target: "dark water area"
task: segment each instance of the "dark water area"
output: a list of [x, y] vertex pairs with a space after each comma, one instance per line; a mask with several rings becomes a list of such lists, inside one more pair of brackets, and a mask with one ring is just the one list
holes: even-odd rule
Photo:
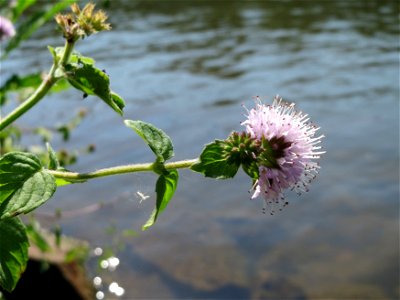
[[[399, 9], [397, 1], [298, 1], [253, 2], [201, 1], [145, 2], [112, 0], [107, 9], [114, 30], [91, 37], [76, 46], [82, 54], [95, 58], [97, 66], [110, 74], [112, 88], [127, 101], [124, 119], [140, 119], [154, 124], [168, 133], [174, 142], [176, 160], [197, 157], [205, 144], [217, 138], [223, 140], [232, 130], [239, 130], [245, 114], [242, 104], [249, 108], [254, 104], [253, 97], [259, 95], [268, 103], [277, 93], [311, 116], [326, 137], [323, 142], [326, 153], [321, 160], [321, 172], [307, 193], [300, 196], [289, 192], [285, 196], [291, 204], [282, 211], [272, 216], [262, 214], [262, 200], [249, 200], [250, 179], [241, 173], [232, 180], [214, 181], [188, 171], [180, 171], [181, 179], [174, 199], [154, 227], [144, 232], [139, 229], [150, 214], [155, 201], [154, 186], [156, 176], [149, 174], [124, 175], [90, 181], [85, 184], [59, 188], [54, 198], [39, 209], [37, 215], [53, 213], [55, 209], [78, 210], [99, 202], [116, 202], [93, 212], [64, 218], [60, 222], [65, 233], [90, 241], [94, 247], [113, 248], [121, 263], [114, 272], [98, 271], [93, 260], [90, 266], [93, 276], [102, 276], [105, 297], [116, 297], [108, 291], [108, 283], [117, 282], [125, 291], [121, 299], [166, 298], [238, 299], [399, 299]], [[87, 171], [120, 164], [152, 161], [152, 154], [136, 134], [124, 126], [121, 118], [93, 96], [83, 100], [80, 93], [69, 90], [60, 94], [50, 96], [17, 122], [24, 127], [55, 124], [68, 119], [83, 106], [90, 114], [73, 133], [68, 145], [56, 140], [52, 147], [74, 149], [96, 144], [96, 152], [81, 156], [72, 170]], [[45, 47], [63, 45], [52, 24], [45, 27], [3, 63], [2, 75], [47, 70], [52, 61]], [[133, 237], [126, 237], [121, 232], [131, 228], [139, 233]], [[140, 203], [136, 191], [151, 197]]]

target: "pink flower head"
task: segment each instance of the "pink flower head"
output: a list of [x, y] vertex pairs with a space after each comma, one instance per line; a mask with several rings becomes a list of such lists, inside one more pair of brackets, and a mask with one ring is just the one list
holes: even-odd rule
[[277, 95], [271, 105], [264, 105], [259, 98], [255, 108], [248, 111], [247, 120], [241, 123], [246, 127], [247, 133], [262, 144], [267, 144], [270, 150], [265, 155], [265, 157], [273, 156], [273, 163], [259, 161], [258, 166], [259, 175], [253, 186], [254, 192], [251, 199], [261, 196], [265, 199], [264, 212], [268, 208], [271, 214], [273, 214], [277, 206], [280, 210], [289, 203], [285, 201], [284, 194], [284, 190], [288, 189], [295, 190], [298, 194], [308, 191], [308, 185], [315, 177], [318, 172], [319, 166], [315, 160], [319, 159], [321, 154], [325, 153], [325, 151], [320, 151], [321, 147], [319, 144], [324, 135], [315, 136], [319, 128], [309, 122], [307, 115], [295, 110], [294, 103], [290, 104], [285, 102]]
[[0, 16], [0, 41], [10, 37], [14, 36], [16, 32], [15, 31], [14, 27], [11, 21], [4, 17]]

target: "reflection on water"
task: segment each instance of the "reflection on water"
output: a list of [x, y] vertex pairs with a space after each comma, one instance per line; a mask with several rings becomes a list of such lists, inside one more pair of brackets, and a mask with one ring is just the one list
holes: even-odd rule
[[[224, 1], [208, 2], [139, 2], [109, 1], [109, 11], [114, 30], [79, 44], [77, 49], [87, 55], [93, 55], [98, 65], [110, 74], [113, 88], [127, 100], [126, 119], [144, 119], [165, 130], [174, 140], [176, 159], [193, 158], [201, 152], [202, 145], [238, 129], [244, 113], [240, 105], [252, 106], [251, 96], [261, 95], [270, 101], [276, 93], [296, 102], [299, 108], [309, 113], [327, 137], [324, 142], [327, 153], [323, 158], [321, 173], [308, 194], [299, 197], [287, 193], [290, 205], [274, 217], [261, 214], [262, 203], [248, 200], [249, 179], [242, 174], [233, 180], [220, 183], [183, 170], [176, 197], [155, 227], [133, 238], [122, 238], [127, 246], [118, 253], [120, 264], [109, 280], [116, 282], [125, 289], [121, 298], [234, 298], [238, 299], [379, 298], [393, 299], [399, 296], [398, 184], [399, 180], [398, 89], [398, 4], [394, 1], [302, 1], [230, 3]], [[55, 198], [40, 210], [46, 213], [56, 208], [69, 209], [110, 201], [124, 192], [130, 195], [116, 205], [106, 206], [84, 217], [69, 218], [62, 222], [65, 232], [90, 240], [95, 245], [103, 246], [110, 243], [110, 237], [104, 233], [110, 222], [120, 230], [131, 228], [138, 230], [151, 211], [154, 201], [154, 175], [126, 175], [115, 178], [101, 179], [81, 185], [59, 189]], [[92, 113], [73, 134], [72, 143], [77, 147], [91, 143], [97, 144], [97, 153], [81, 158], [75, 169], [90, 170], [118, 164], [152, 160], [151, 153], [108, 107], [91, 97], [83, 101], [79, 93], [70, 91], [43, 101], [32, 114], [21, 119], [24, 124], [48, 124], [68, 116], [77, 106], [86, 106]], [[48, 36], [48, 28], [34, 42], [29, 42], [4, 65], [5, 72], [11, 72], [16, 64], [26, 69], [37, 68], [38, 57], [43, 59], [40, 69], [48, 67], [44, 45], [62, 43], [58, 38]], [[134, 196], [137, 191], [151, 197], [143, 201]], [[43, 118], [50, 109], [56, 117]], [[33, 51], [39, 54], [26, 56]], [[65, 146], [60, 142], [55, 148]]]

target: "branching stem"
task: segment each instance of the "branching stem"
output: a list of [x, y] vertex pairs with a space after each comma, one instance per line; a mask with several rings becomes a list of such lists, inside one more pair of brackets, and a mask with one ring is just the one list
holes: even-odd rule
[[75, 44], [67, 41], [64, 48], [64, 52], [59, 62], [59, 63], [54, 62], [49, 72], [36, 91], [10, 113], [5, 117], [0, 119], [0, 132], [33, 107], [35, 105], [47, 94], [52, 87], [58, 80], [55, 75], [56, 71], [59, 67], [59, 66], [63, 66], [68, 63], [70, 57]]

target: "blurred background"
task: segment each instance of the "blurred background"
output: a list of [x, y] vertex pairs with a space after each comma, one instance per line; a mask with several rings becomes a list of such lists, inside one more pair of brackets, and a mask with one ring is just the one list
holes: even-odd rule
[[[262, 214], [262, 199], [250, 200], [251, 180], [241, 172], [233, 180], [215, 181], [185, 170], [180, 172], [181, 177], [175, 197], [153, 227], [143, 233], [140, 229], [150, 215], [155, 201], [154, 184], [157, 177], [151, 174], [123, 175], [94, 180], [84, 184], [59, 188], [53, 198], [35, 213], [43, 225], [54, 226], [51, 216], [57, 209], [66, 213], [59, 223], [64, 233], [90, 242], [93, 247], [112, 251], [120, 263], [114, 271], [98, 268], [95, 254], [88, 262], [90, 277], [102, 277], [105, 297], [114, 297], [106, 283], [115, 282], [124, 289], [121, 299], [165, 298], [242, 299], [317, 299], [328, 298], [397, 299], [399, 295], [399, 9], [397, 1], [144, 1], [113, 0], [96, 3], [108, 13], [113, 29], [78, 43], [76, 49], [96, 60], [96, 66], [109, 74], [112, 88], [126, 100], [126, 106], [123, 119], [94, 97], [83, 98], [81, 93], [72, 89], [49, 96], [17, 122], [21, 127], [52, 126], [69, 119], [83, 108], [89, 113], [71, 134], [68, 144], [60, 138], [52, 141], [53, 148], [70, 150], [95, 144], [96, 152], [79, 157], [72, 170], [87, 171], [115, 165], [154, 160], [151, 151], [133, 131], [123, 125], [122, 119], [142, 120], [152, 123], [169, 134], [174, 143], [176, 160], [198, 157], [205, 143], [224, 138], [233, 130], [240, 130], [245, 113], [242, 104], [251, 109], [256, 95], [270, 103], [277, 93], [286, 100], [295, 102], [298, 109], [308, 113], [324, 135], [323, 145], [327, 153], [322, 157], [320, 174], [311, 185], [310, 192], [299, 196], [288, 191], [286, 197], [291, 205], [273, 216]], [[54, 22], [49, 22], [2, 63], [2, 81], [8, 74], [48, 70], [52, 61], [46, 45], [63, 46], [63, 40]], [[40, 139], [27, 136], [21, 141], [27, 145], [43, 144]], [[138, 192], [150, 197], [142, 202]], [[97, 202], [105, 205], [90, 210]], [[3, 109], [10, 111], [10, 104]]]

